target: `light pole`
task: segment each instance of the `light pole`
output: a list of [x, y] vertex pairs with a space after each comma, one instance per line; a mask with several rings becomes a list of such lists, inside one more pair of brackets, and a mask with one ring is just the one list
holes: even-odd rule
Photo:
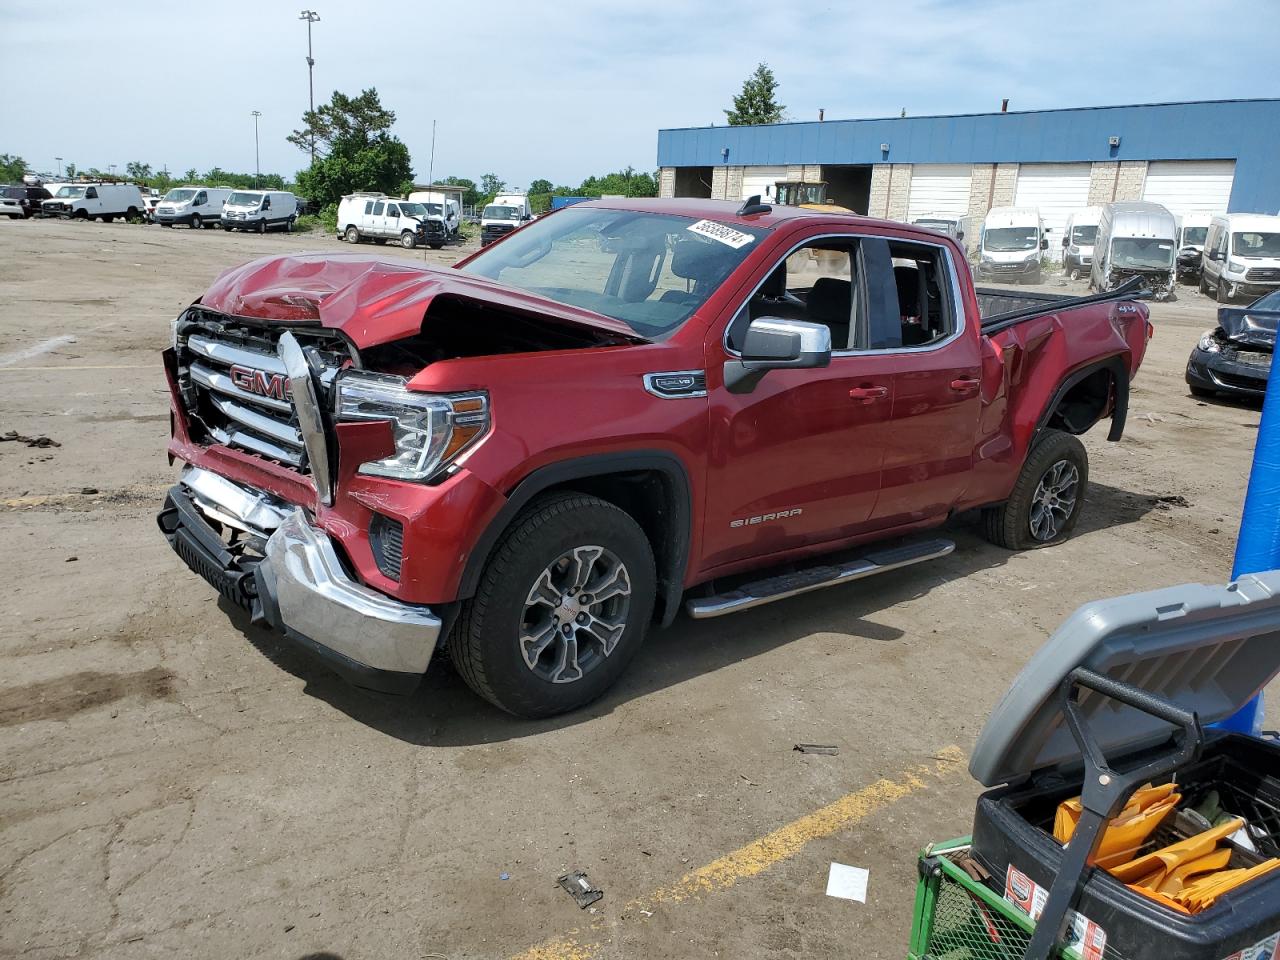
[[63, 158], [59, 157], [54, 157], [57, 164], [57, 176], [60, 178], [62, 175], [62, 164]]
[[[301, 11], [299, 19], [307, 21], [308, 41], [308, 54], [306, 60], [309, 70], [309, 110], [314, 113], [314, 87], [313, 76], [314, 60], [312, 54], [312, 34], [311, 27], [314, 22], [319, 22], [321, 18], [317, 12], [308, 9]], [[313, 133], [311, 140], [311, 163], [314, 167], [315, 153], [315, 138]]]
[[259, 187], [260, 174], [259, 157], [259, 119], [262, 114], [257, 109], [251, 112], [254, 119], [255, 141], [255, 188]]

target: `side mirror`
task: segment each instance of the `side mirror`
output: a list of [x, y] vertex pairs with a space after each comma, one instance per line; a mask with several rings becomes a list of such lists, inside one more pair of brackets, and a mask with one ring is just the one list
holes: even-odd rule
[[1048, 238], [1042, 237], [1040, 241], [1040, 250], [1047, 250], [1049, 245], [1048, 242]]
[[956, 238], [957, 241], [963, 241], [965, 236], [964, 231], [960, 230], [962, 231], [957, 231]]
[[825, 325], [779, 318], [762, 317], [751, 321], [743, 341], [741, 360], [729, 360], [724, 363], [725, 388], [734, 393], [750, 393], [767, 371], [774, 369], [814, 369], [830, 365], [832, 349], [830, 329]]

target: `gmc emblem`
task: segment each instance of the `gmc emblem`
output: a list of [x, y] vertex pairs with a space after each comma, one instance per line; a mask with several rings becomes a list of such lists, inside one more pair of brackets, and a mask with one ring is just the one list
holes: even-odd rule
[[229, 371], [231, 380], [236, 387], [243, 391], [283, 401], [289, 398], [289, 380], [284, 374], [274, 373], [269, 374], [261, 370], [232, 364]]

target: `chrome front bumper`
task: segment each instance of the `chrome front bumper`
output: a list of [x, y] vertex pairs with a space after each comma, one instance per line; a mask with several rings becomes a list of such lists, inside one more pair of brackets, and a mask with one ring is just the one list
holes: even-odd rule
[[[159, 519], [161, 529], [187, 565], [253, 616], [325, 660], [329, 666], [359, 686], [400, 693], [411, 692], [428, 668], [442, 631], [442, 619], [427, 607], [403, 603], [353, 580], [346, 573], [329, 535], [311, 524], [305, 511], [199, 468], [188, 468], [170, 493]], [[261, 557], [226, 549], [218, 528], [232, 527], [242, 531], [241, 541], [258, 548]]]

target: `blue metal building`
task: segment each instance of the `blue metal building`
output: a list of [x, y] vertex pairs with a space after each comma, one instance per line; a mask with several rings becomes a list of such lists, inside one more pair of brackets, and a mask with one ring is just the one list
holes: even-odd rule
[[991, 205], [1039, 205], [1048, 226], [1063, 222], [1071, 209], [1118, 200], [1149, 199], [1164, 203], [1173, 213], [1280, 212], [1280, 100], [1262, 99], [1080, 108], [1022, 112], [668, 129], [658, 131], [661, 194], [739, 198], [756, 193], [771, 196], [778, 181], [824, 181], [830, 200], [873, 215], [909, 220], [927, 212], [981, 217]]

